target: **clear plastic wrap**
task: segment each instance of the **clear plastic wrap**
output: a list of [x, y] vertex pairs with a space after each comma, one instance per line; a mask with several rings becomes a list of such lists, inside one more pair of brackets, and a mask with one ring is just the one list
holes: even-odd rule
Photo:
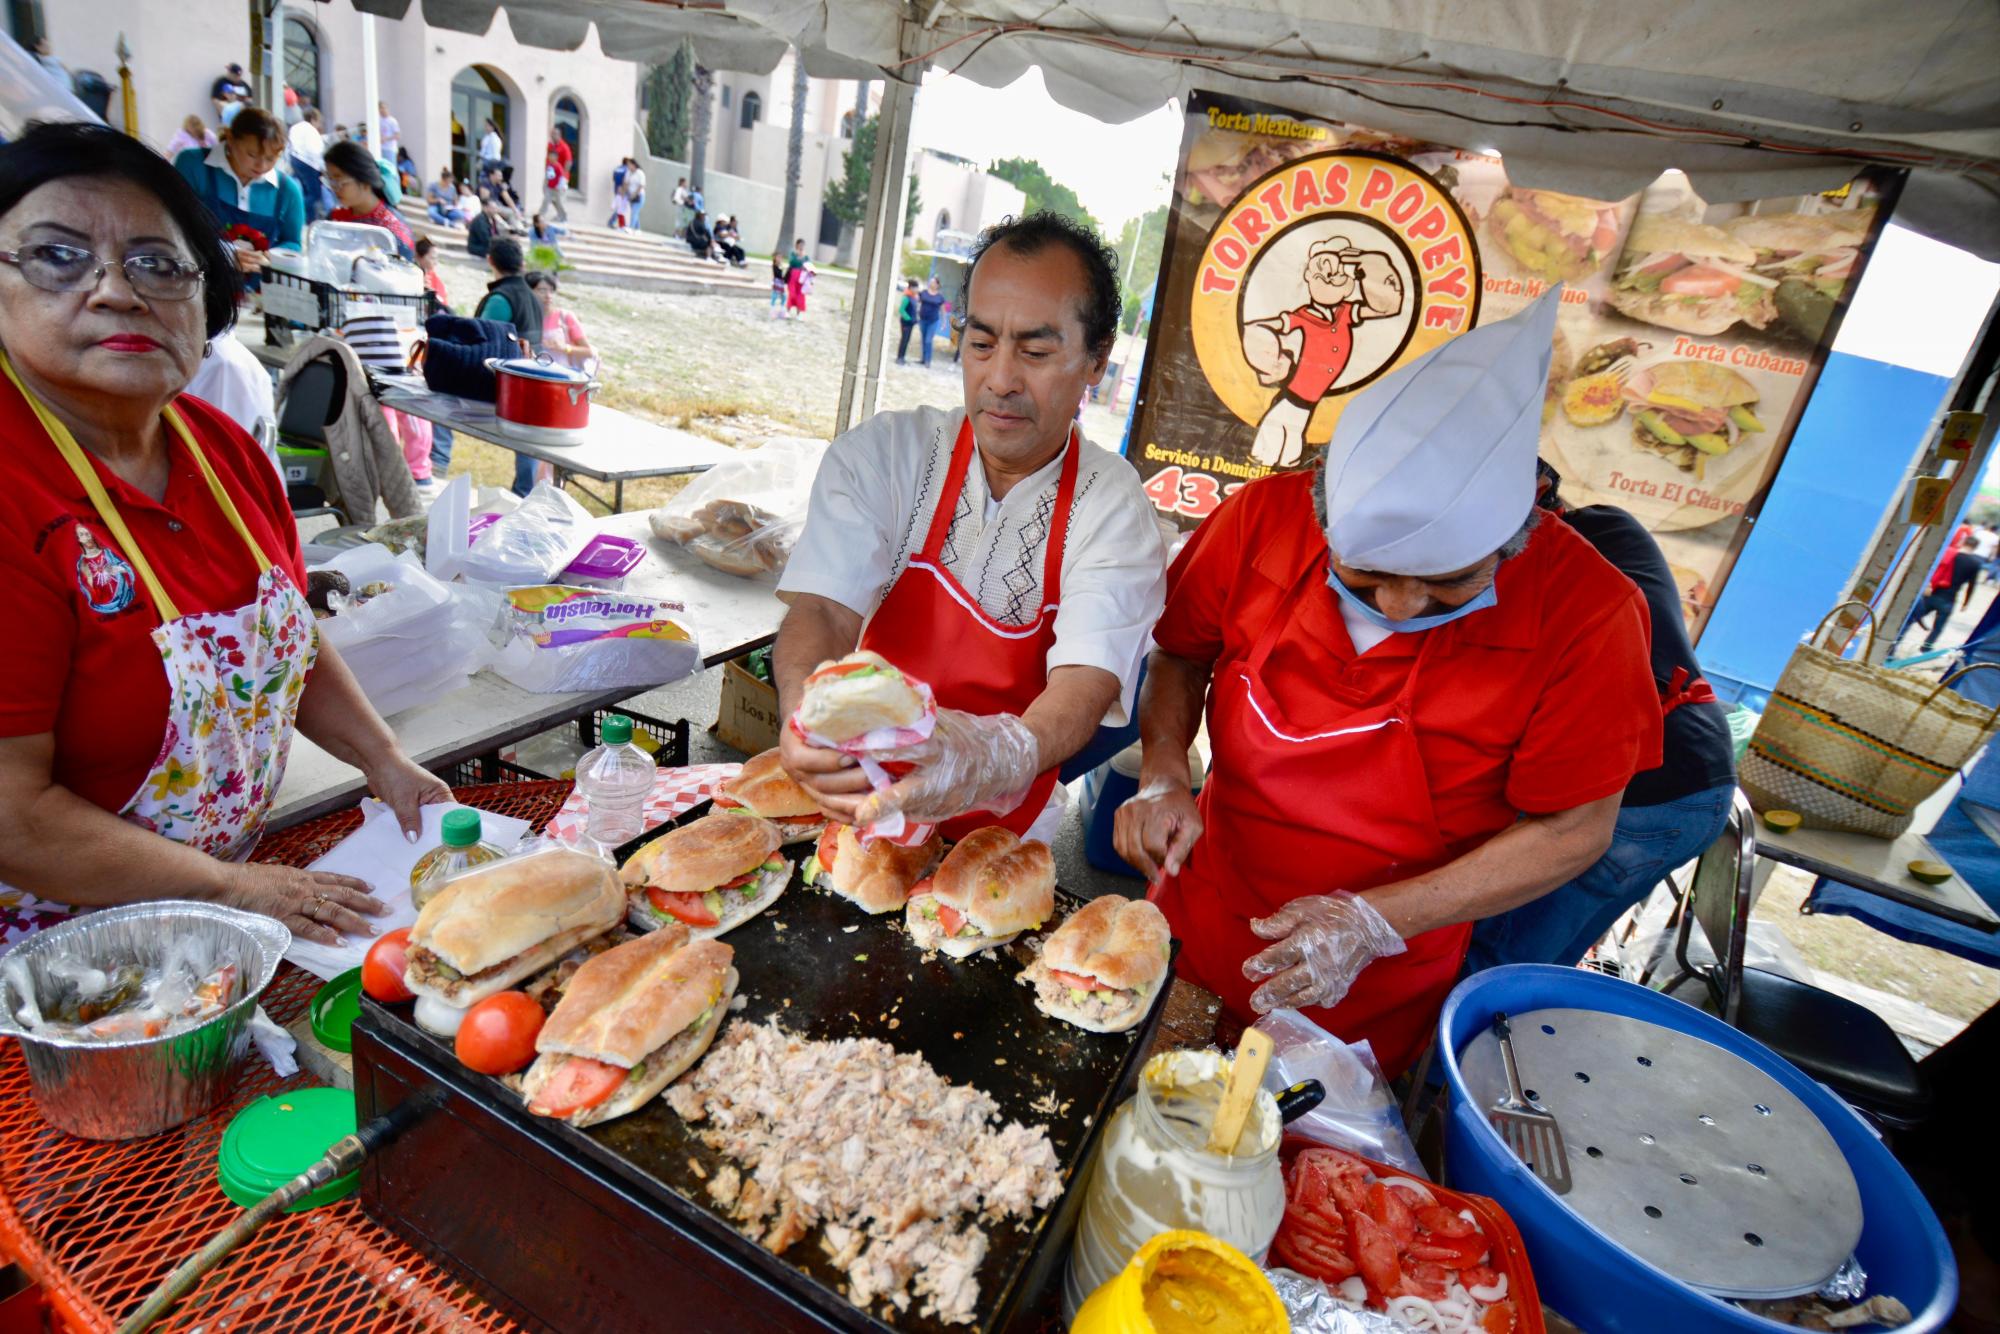
[[505, 596], [507, 639], [492, 663], [495, 671], [524, 690], [543, 693], [651, 687], [682, 678], [699, 668], [701, 657], [694, 626], [681, 603], [607, 590], [554, 585], [511, 588]]
[[1245, 962], [1245, 977], [1263, 982], [1251, 996], [1251, 1007], [1261, 1013], [1283, 1007], [1332, 1006], [1340, 1002], [1362, 970], [1376, 959], [1402, 953], [1407, 947], [1398, 933], [1363, 897], [1342, 889], [1325, 895], [1310, 895], [1292, 899], [1271, 916], [1251, 920], [1251, 928], [1259, 937], [1276, 942]]
[[336, 649], [377, 711], [388, 716], [462, 686], [470, 675], [487, 665], [496, 653], [492, 634], [502, 603], [496, 591], [472, 585], [443, 583], [425, 571], [412, 553], [393, 557], [385, 547], [371, 544], [339, 553], [321, 569], [336, 570], [347, 579], [350, 593], [328, 595], [329, 615], [317, 622], [322, 641]]
[[1426, 1176], [1396, 1102], [1367, 1042], [1347, 1044], [1293, 1009], [1279, 1009], [1260, 1018], [1255, 1026], [1273, 1040], [1274, 1052], [1264, 1078], [1264, 1087], [1275, 1094], [1303, 1080], [1318, 1080], [1327, 1092], [1318, 1107], [1286, 1125], [1287, 1133], [1339, 1148], [1422, 1177]]
[[858, 813], [865, 824], [898, 813], [911, 822], [934, 825], [972, 811], [1008, 812], [1021, 802], [1041, 770], [1038, 738], [1019, 717], [1011, 714], [978, 715], [951, 709], [937, 709], [931, 735], [922, 741], [877, 755], [877, 763], [911, 763], [917, 767], [886, 788], [879, 788], [864, 801]]
[[714, 568], [746, 578], [781, 572], [804, 525], [812, 487], [826, 444], [819, 440], [777, 436], [700, 475], [666, 505], [649, 515], [649, 526], [656, 537], [683, 545]]
[[541, 584], [553, 578], [585, 549], [596, 531], [596, 523], [574, 498], [550, 483], [540, 483], [513, 512], [502, 516], [481, 534], [459, 562], [458, 573], [468, 580], [508, 587]]

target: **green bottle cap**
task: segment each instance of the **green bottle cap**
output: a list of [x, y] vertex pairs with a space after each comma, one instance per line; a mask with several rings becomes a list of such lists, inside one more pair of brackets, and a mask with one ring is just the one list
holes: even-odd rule
[[451, 847], [471, 847], [479, 842], [482, 831], [480, 812], [470, 808], [457, 808], [446, 813], [442, 820], [442, 838], [444, 845]]
[[309, 1005], [310, 1025], [314, 1035], [324, 1046], [338, 1053], [350, 1053], [352, 1026], [359, 1013], [361, 989], [361, 969], [355, 968], [341, 974], [327, 983], [316, 992]]
[[[312, 1166], [340, 1139], [357, 1129], [353, 1093], [344, 1090], [312, 1087], [267, 1096], [248, 1105], [232, 1119], [222, 1139], [218, 1163], [218, 1181], [225, 1194], [238, 1205], [249, 1208]], [[287, 1212], [298, 1212], [336, 1201], [353, 1192], [359, 1184], [358, 1172], [336, 1179], [299, 1201]]]
[[632, 740], [634, 725], [630, 718], [619, 714], [606, 715], [601, 727], [601, 739], [604, 744], [614, 746], [629, 744]]

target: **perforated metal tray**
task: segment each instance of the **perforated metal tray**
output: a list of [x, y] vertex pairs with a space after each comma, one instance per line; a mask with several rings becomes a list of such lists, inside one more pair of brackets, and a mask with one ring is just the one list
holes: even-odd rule
[[[1780, 1084], [1734, 1054], [1694, 1037], [1628, 1017], [1587, 1010], [1550, 1009], [1512, 1016], [1512, 1039], [1528, 1098], [1558, 1117], [1574, 1183], [1561, 1202], [1612, 1241], [1691, 1286], [1728, 1298], [1776, 1299], [1814, 1291], [1852, 1254], [1863, 1227], [1859, 1189], [1842, 1152], [1816, 1116]], [[1497, 1041], [1488, 1031], [1469, 1043], [1460, 1060], [1466, 1087], [1486, 1107], [1506, 1091]]]

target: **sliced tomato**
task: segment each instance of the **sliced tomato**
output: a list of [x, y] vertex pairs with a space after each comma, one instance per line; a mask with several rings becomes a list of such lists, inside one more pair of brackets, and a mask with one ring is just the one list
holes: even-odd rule
[[1065, 986], [1075, 990], [1089, 991], [1097, 989], [1100, 985], [1097, 979], [1050, 968], [1049, 975], [1051, 979]]
[[1417, 1221], [1425, 1231], [1444, 1237], [1462, 1237], [1474, 1235], [1478, 1232], [1476, 1225], [1449, 1208], [1438, 1205], [1427, 1205], [1416, 1210]]
[[1283, 1229], [1314, 1238], [1343, 1251], [1349, 1248], [1350, 1242], [1344, 1223], [1330, 1221], [1323, 1215], [1301, 1210], [1293, 1210], [1286, 1213], [1283, 1218]]
[[1366, 1207], [1367, 1186], [1372, 1175], [1366, 1165], [1359, 1160], [1341, 1151], [1325, 1147], [1314, 1147], [1301, 1152], [1294, 1163], [1310, 1163], [1324, 1178], [1328, 1195], [1344, 1210], [1358, 1210]]
[[809, 675], [805, 683], [808, 686], [820, 681], [844, 677], [867, 671], [880, 671], [874, 664], [865, 662], [849, 663], [835, 662], [819, 669]]
[[1288, 1268], [1328, 1283], [1337, 1283], [1357, 1272], [1354, 1263], [1345, 1251], [1321, 1238], [1299, 1230], [1283, 1230], [1273, 1242], [1272, 1255]]
[[946, 936], [956, 936], [964, 921], [963, 915], [957, 910], [939, 901], [937, 905], [938, 920]]
[[1416, 1217], [1406, 1198], [1396, 1190], [1378, 1181], [1367, 1187], [1367, 1213], [1393, 1236], [1399, 1246], [1408, 1246], [1416, 1237]]
[[1476, 1232], [1466, 1236], [1454, 1237], [1432, 1233], [1422, 1234], [1405, 1247], [1406, 1254], [1414, 1259], [1440, 1264], [1450, 1269], [1463, 1270], [1480, 1263], [1488, 1255], [1489, 1247], [1483, 1235]]
[[835, 864], [835, 856], [838, 844], [838, 826], [828, 823], [822, 832], [818, 841], [815, 854], [822, 871], [830, 872]]
[[1447, 1297], [1451, 1272], [1443, 1266], [1435, 1263], [1412, 1259], [1406, 1256], [1402, 1263], [1403, 1277], [1406, 1291], [1431, 1301], [1443, 1300]]
[[1403, 1293], [1404, 1283], [1394, 1236], [1363, 1209], [1349, 1212], [1347, 1219], [1354, 1245], [1354, 1256], [1358, 1270], [1378, 1304]]
[[719, 918], [708, 909], [702, 895], [693, 893], [667, 891], [650, 885], [646, 892], [649, 900], [655, 908], [692, 927], [705, 927], [719, 924]]
[[712, 808], [723, 810], [742, 810], [746, 808], [741, 803], [724, 792], [718, 791], [711, 799]]
[[1482, 1318], [1482, 1329], [1485, 1334], [1512, 1334], [1516, 1327], [1516, 1316], [1514, 1304], [1511, 1300], [1503, 1300], [1489, 1305]]
[[1742, 279], [1731, 273], [1697, 264], [1693, 264], [1670, 274], [1661, 280], [1660, 291], [1670, 295], [1688, 295], [1704, 297], [1725, 296], [1734, 292], [1742, 283]]
[[605, 1102], [630, 1073], [621, 1067], [574, 1055], [560, 1066], [528, 1108], [532, 1114], [553, 1117], [566, 1117]]
[[1499, 1283], [1501, 1276], [1498, 1269], [1482, 1264], [1467, 1267], [1459, 1273], [1460, 1280], [1468, 1289], [1481, 1288], [1491, 1288]]
[[762, 872], [761, 865], [741, 875], [718, 886], [717, 889], [726, 890], [740, 888], [748, 885], [758, 878]]

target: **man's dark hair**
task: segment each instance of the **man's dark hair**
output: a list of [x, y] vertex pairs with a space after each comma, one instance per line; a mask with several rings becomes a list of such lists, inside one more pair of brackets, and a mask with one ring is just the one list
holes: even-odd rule
[[1022, 256], [1031, 256], [1052, 245], [1069, 249], [1084, 267], [1090, 291], [1079, 312], [1084, 329], [1086, 349], [1095, 356], [1108, 355], [1115, 339], [1122, 310], [1117, 255], [1094, 230], [1064, 215], [1043, 209], [1024, 218], [1010, 217], [982, 232], [974, 249], [957, 300], [961, 322], [969, 305], [970, 286], [980, 260], [991, 248], [1002, 247]]
[[518, 241], [511, 238], [502, 238], [494, 241], [489, 251], [489, 261], [494, 269], [504, 275], [516, 275], [523, 272], [525, 261], [524, 253]]
[[325, 166], [336, 168], [349, 178], [370, 189], [382, 203], [387, 204], [388, 200], [384, 179], [378, 163], [369, 150], [357, 142], [349, 140], [328, 146], [324, 153]]
[[193, 188], [170, 162], [135, 139], [99, 123], [32, 123], [23, 135], [0, 147], [0, 219], [10, 212], [23, 198], [42, 185], [69, 178], [111, 179], [129, 182], [155, 196], [168, 212], [204, 274], [202, 294], [206, 336], [212, 340], [233, 324], [241, 282], [233, 254], [221, 241], [219, 225]]

